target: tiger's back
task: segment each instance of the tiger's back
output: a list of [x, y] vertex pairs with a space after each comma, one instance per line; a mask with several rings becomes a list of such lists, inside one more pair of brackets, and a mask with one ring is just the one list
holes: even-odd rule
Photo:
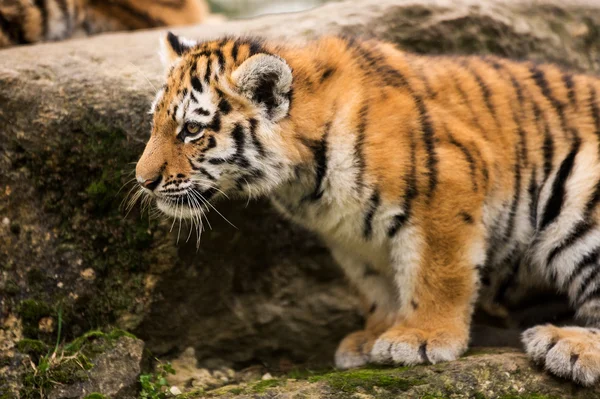
[[89, 35], [103, 32], [139, 29], [178, 25], [188, 25], [202, 22], [208, 14], [208, 7], [204, 0], [46, 0], [0, 0], [0, 48], [10, 46], [48, 41], [63, 40], [74, 36]]

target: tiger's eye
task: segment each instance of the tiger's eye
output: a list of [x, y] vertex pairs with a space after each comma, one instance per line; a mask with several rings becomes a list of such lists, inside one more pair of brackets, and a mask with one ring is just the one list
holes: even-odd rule
[[186, 125], [186, 129], [188, 133], [193, 135], [198, 133], [200, 131], [200, 127], [198, 124], [192, 123], [187, 123]]

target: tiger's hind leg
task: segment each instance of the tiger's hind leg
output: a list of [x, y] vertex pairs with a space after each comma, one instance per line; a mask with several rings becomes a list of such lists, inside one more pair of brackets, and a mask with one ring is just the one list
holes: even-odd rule
[[526, 351], [535, 362], [542, 365], [550, 372], [560, 377], [571, 379], [580, 384], [589, 386], [600, 382], [600, 329], [594, 327], [600, 327], [600, 265], [596, 262], [590, 262], [590, 257], [584, 255], [582, 260], [576, 264], [566, 282], [566, 288], [571, 303], [576, 310], [576, 319], [588, 327], [558, 327], [551, 325], [536, 326], [525, 331], [522, 337]]
[[543, 366], [550, 372], [560, 377], [566, 378], [587, 386], [597, 383], [600, 379], [600, 330], [594, 328], [572, 327], [558, 327], [551, 325], [535, 326], [525, 331], [522, 338], [527, 353], [535, 362]]
[[526, 330], [522, 336], [524, 347], [530, 357], [554, 375], [572, 380], [583, 385], [592, 385], [600, 382], [600, 208], [600, 159], [596, 142], [580, 145], [575, 141], [571, 152], [563, 161], [549, 190], [542, 191], [539, 202], [536, 237], [530, 249], [530, 258], [538, 271], [561, 292], [566, 293], [578, 324], [582, 326], [559, 327], [551, 325], [541, 325]]

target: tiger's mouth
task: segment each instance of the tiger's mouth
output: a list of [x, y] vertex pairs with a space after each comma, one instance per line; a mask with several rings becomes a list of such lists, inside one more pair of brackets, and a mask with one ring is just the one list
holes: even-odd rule
[[187, 190], [182, 193], [174, 194], [165, 194], [156, 196], [156, 202], [158, 209], [167, 215], [177, 219], [195, 219], [208, 210], [211, 206], [209, 201], [213, 198], [218, 191], [212, 187], [204, 191], [200, 192], [193, 190]]

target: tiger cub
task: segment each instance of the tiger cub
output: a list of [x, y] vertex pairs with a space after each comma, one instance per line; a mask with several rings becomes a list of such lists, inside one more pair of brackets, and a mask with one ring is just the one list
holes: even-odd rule
[[391, 44], [327, 36], [299, 47], [240, 37], [196, 43], [169, 34], [164, 42], [164, 58], [168, 66], [168, 78], [152, 105], [153, 131], [135, 171], [142, 191], [154, 198], [159, 209], [170, 216], [201, 221], [201, 213], [225, 195], [269, 197], [279, 212], [320, 235], [361, 295], [367, 319], [364, 329], [350, 334], [340, 344], [334, 357], [337, 367], [345, 369], [371, 363], [414, 365], [455, 360], [467, 350], [473, 306], [492, 302], [521, 287], [547, 286], [566, 294], [581, 326], [538, 325], [521, 335], [527, 354], [551, 373], [589, 386], [600, 379], [600, 250], [600, 79], [566, 72], [555, 66], [513, 61], [492, 57], [428, 57], [401, 52]]
[[209, 11], [205, 0], [0, 0], [0, 48], [21, 44], [27, 44], [46, 41], [56, 41], [80, 35], [87, 35], [110, 31], [142, 29], [163, 26], [196, 24], [204, 20]]

